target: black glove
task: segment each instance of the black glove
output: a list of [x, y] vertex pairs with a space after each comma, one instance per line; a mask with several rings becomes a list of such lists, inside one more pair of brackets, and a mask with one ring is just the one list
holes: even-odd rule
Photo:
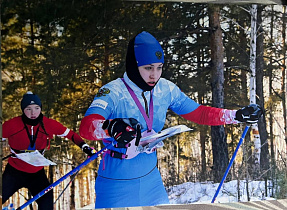
[[81, 147], [81, 148], [83, 151], [84, 152], [89, 156], [91, 156], [96, 153], [95, 149], [90, 147], [88, 144], [84, 143]]
[[259, 105], [255, 104], [251, 104], [249, 105], [244, 107], [240, 109], [236, 112], [236, 116], [235, 119], [241, 122], [251, 123], [257, 123], [259, 119], [263, 113], [263, 111], [261, 107]]
[[116, 118], [111, 121], [107, 120], [104, 122], [102, 127], [104, 130], [107, 129], [110, 136], [114, 138], [117, 142], [122, 143], [127, 143], [134, 139], [136, 137], [141, 134], [140, 129], [141, 129], [141, 125], [140, 124], [136, 119], [132, 118]]

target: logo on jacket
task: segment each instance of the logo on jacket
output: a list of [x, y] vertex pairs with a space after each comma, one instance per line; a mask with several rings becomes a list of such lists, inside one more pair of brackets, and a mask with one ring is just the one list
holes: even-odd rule
[[160, 60], [162, 57], [162, 52], [158, 51], [155, 52], [156, 57]]
[[99, 99], [95, 99], [97, 100], [94, 100], [90, 106], [91, 107], [100, 107], [98, 108], [106, 109], [106, 108], [108, 104], [106, 101]]
[[107, 88], [101, 88], [96, 95], [96, 97], [106, 96], [106, 95], [110, 93], [110, 90]]

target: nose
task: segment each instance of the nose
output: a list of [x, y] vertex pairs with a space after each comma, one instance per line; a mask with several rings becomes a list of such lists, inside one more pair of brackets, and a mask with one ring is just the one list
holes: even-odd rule
[[154, 78], [155, 74], [155, 70], [153, 69], [150, 74], [150, 78]]

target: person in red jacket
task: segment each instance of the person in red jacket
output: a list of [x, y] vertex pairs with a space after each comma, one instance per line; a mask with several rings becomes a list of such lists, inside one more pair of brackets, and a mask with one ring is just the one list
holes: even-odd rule
[[[67, 138], [73, 141], [77, 145], [89, 156], [94, 155], [94, 150], [85, 143], [80, 136], [57, 121], [46, 117], [41, 113], [42, 105], [40, 98], [35, 94], [29, 91], [23, 96], [21, 103], [21, 107], [23, 114], [20, 116], [15, 117], [7, 121], [3, 125], [3, 138], [7, 138], [11, 150], [11, 154], [8, 160], [2, 179], [3, 187], [2, 204], [6, 202], [17, 190], [24, 187], [28, 189], [33, 196], [37, 194], [50, 185], [44, 170], [44, 166], [34, 166], [17, 158], [15, 154], [29, 152], [37, 150], [43, 154], [45, 150], [49, 146], [50, 142], [54, 135]], [[37, 200], [38, 208], [40, 210], [49, 210], [53, 209], [53, 193], [52, 190]]]

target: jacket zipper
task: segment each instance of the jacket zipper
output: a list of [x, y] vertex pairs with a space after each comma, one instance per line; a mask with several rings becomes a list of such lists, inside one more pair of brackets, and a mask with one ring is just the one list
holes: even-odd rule
[[147, 100], [144, 94], [144, 92], [142, 92], [142, 96], [144, 100], [145, 106], [145, 110], [148, 117], [149, 117], [148, 109], [148, 105]]
[[31, 126], [31, 140], [34, 141], [34, 136], [33, 127], [35, 126]]

